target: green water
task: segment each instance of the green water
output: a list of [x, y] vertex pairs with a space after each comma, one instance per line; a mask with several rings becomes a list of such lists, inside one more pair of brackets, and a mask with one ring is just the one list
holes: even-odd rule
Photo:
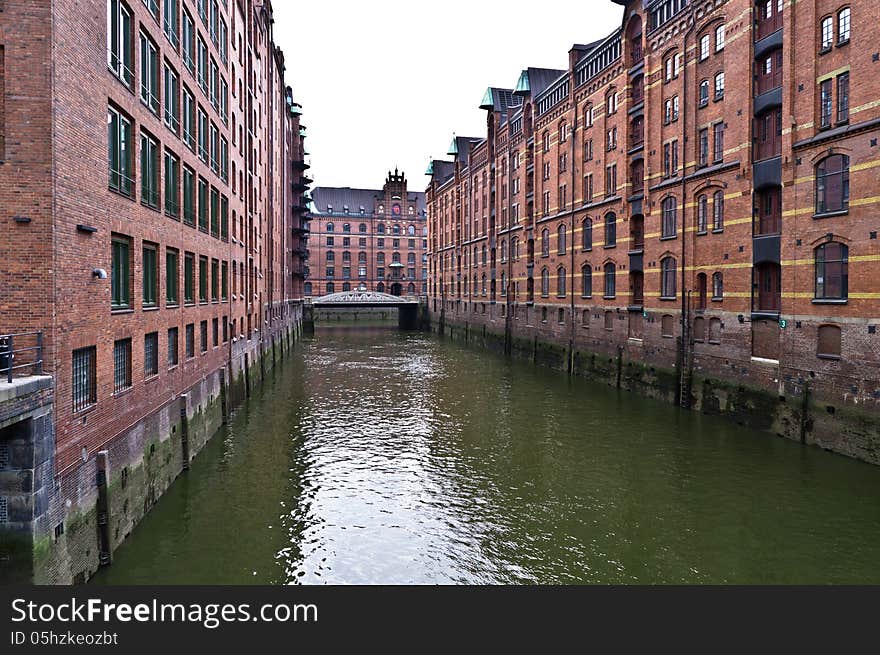
[[114, 556], [114, 564], [95, 577], [101, 584], [684, 583], [880, 583], [880, 469], [635, 396], [421, 335], [384, 331], [321, 334], [303, 343], [263, 389], [208, 446]]

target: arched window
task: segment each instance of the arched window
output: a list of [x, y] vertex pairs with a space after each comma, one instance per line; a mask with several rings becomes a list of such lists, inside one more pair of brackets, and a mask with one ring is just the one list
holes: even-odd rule
[[508, 254], [507, 247], [507, 241], [503, 239], [502, 238], [501, 245], [501, 261], [506, 263]]
[[817, 345], [817, 357], [824, 359], [831, 359], [836, 360], [841, 358], [841, 330], [839, 326], [835, 325], [824, 325], [819, 327]]
[[351, 253], [347, 251], [343, 251], [343, 263], [350, 263], [351, 261]]
[[331, 282], [326, 284], [326, 292], [327, 294], [331, 294], [335, 292], [335, 287], [334, 283]]
[[351, 225], [346, 223], [346, 224], [343, 225], [343, 232], [346, 233], [350, 233], [351, 231]]
[[566, 297], [566, 270], [564, 267], [560, 267], [557, 271], [557, 297]]
[[584, 298], [588, 298], [592, 297], [592, 268], [588, 262], [582, 266], [581, 273], [582, 290], [581, 297]]
[[415, 226], [413, 225], [409, 225], [407, 229], [407, 232], [408, 236], [415, 236]]
[[705, 319], [701, 316], [695, 318], [693, 322], [693, 337], [695, 341], [700, 342], [704, 342], [705, 338]]
[[568, 137], [568, 127], [566, 121], [562, 120], [559, 125], [559, 143], [561, 144], [566, 142]]
[[385, 235], [385, 226], [382, 222], [377, 225], [377, 233], [381, 235]]
[[393, 234], [396, 235], [400, 235], [401, 233], [401, 229], [400, 225], [394, 225], [393, 228]]
[[304, 295], [307, 296], [312, 296], [312, 284], [311, 282], [307, 282], [304, 286]]
[[662, 202], [662, 237], [672, 237], [676, 236], [677, 228], [677, 199], [671, 196], [666, 198]]
[[351, 286], [349, 282], [344, 282], [342, 288], [342, 290], [343, 292], [347, 292], [351, 290]]
[[380, 265], [384, 265], [385, 263], [385, 253], [381, 252], [377, 253], [377, 264]]
[[558, 228], [557, 235], [557, 250], [558, 254], [564, 254], [566, 251], [566, 228], [565, 224], [561, 224]]
[[487, 263], [487, 248], [484, 244], [482, 247], [482, 264], [485, 266]]
[[716, 53], [724, 48], [726, 40], [725, 27], [723, 23], [716, 28], [715, 33], [715, 47]]
[[661, 297], [665, 299], [674, 299], [676, 296], [676, 260], [670, 256], [661, 260]]
[[410, 283], [407, 288], [407, 292], [410, 296], [415, 294], [415, 287], [414, 283]]
[[709, 96], [709, 80], [701, 80], [699, 87], [699, 106], [702, 107], [706, 106], [708, 104]]
[[714, 82], [714, 96], [715, 100], [719, 100], [724, 97], [725, 83], [725, 76], [724, 72], [720, 72], [715, 75]]
[[365, 252], [360, 252], [358, 256], [358, 259], [359, 263], [366, 263], [367, 261], [367, 253]]
[[713, 196], [713, 230], [718, 231], [723, 230], [724, 226], [724, 195], [723, 191], [716, 191]]
[[591, 250], [593, 246], [592, 219], [588, 217], [583, 219], [581, 226], [582, 248], [584, 250]]
[[821, 44], [820, 49], [823, 51], [828, 50], [832, 47], [834, 38], [834, 20], [832, 16], [827, 16], [821, 20], [820, 26], [821, 38]]
[[708, 58], [710, 50], [710, 34], [704, 34], [700, 39], [700, 50], [699, 59], [702, 60]]
[[518, 260], [520, 255], [519, 254], [519, 241], [518, 237], [513, 237], [511, 243], [511, 255], [514, 260]]
[[700, 310], [705, 310], [707, 306], [708, 294], [708, 281], [706, 273], [700, 273], [697, 277], [697, 293], [698, 297], [697, 301], [698, 303], [697, 308]]
[[541, 276], [541, 293], [542, 297], [548, 297], [549, 295], [550, 282], [549, 277], [549, 272], [546, 267], [542, 269]]
[[502, 297], [507, 295], [506, 276], [505, 272], [502, 272], [501, 277], [501, 293]]
[[819, 300], [848, 300], [848, 246], [834, 241], [820, 245], [815, 251], [815, 298]]
[[487, 294], [487, 278], [485, 272], [482, 276], [482, 280], [481, 291], [484, 296]]
[[821, 160], [816, 166], [816, 214], [848, 211], [849, 201], [849, 156], [837, 155], [829, 156]]
[[392, 262], [395, 263], [400, 263], [400, 253], [395, 251], [392, 255]]
[[611, 247], [616, 245], [616, 213], [610, 212], [605, 217], [605, 247]]
[[719, 272], [714, 272], [712, 280], [712, 300], [719, 301], [723, 299], [724, 292], [723, 281], [723, 273]]
[[[385, 291], [385, 286], [383, 282], [379, 282], [377, 286], [377, 292], [382, 293], [386, 292]], [[435, 286], [436, 288], [436, 283]]]
[[360, 224], [359, 227], [359, 232], [362, 233], [366, 233], [367, 231], [367, 225], [365, 224]]
[[604, 265], [604, 297], [609, 299], [616, 297], [616, 267], [613, 262], [609, 262]]
[[333, 223], [327, 223], [326, 227], [326, 231], [329, 233], [335, 232], [334, 231], [335, 228]]
[[549, 230], [545, 228], [542, 232], [541, 237], [541, 249], [542, 257], [548, 257], [550, 248], [549, 241]]
[[840, 45], [849, 41], [850, 37], [851, 26], [850, 17], [851, 11], [849, 7], [847, 7], [840, 10], [838, 14], [838, 44]]
[[705, 194], [699, 196], [697, 200], [697, 206], [696, 227], [697, 233], [707, 233], [708, 198]]
[[549, 152], [550, 148], [550, 136], [549, 131], [544, 131], [542, 138], [543, 152]]
[[331, 262], [335, 261], [335, 255], [334, 251], [327, 251], [326, 254], [326, 260], [327, 262]]

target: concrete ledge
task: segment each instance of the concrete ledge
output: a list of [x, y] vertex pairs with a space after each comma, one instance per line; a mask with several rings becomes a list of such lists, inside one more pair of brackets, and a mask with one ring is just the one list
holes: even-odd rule
[[50, 376], [27, 376], [29, 377], [14, 378], [11, 384], [4, 380], [0, 380], [0, 403], [2, 403], [29, 395], [36, 392], [51, 388], [53, 385], [53, 378]]

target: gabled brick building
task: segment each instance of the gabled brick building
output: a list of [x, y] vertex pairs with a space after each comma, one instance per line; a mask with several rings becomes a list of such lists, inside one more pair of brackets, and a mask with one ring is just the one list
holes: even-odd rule
[[309, 258], [310, 264], [305, 284], [305, 295], [314, 297], [365, 287], [369, 290], [400, 296], [426, 295], [427, 291], [427, 216], [424, 192], [408, 192], [406, 176], [397, 170], [389, 172], [382, 190], [318, 187], [313, 192], [313, 206], [309, 218], [311, 234]]
[[[0, 333], [41, 333], [43, 369], [54, 385], [53, 444], [45, 458], [30, 464], [35, 484], [6, 523], [48, 544], [33, 574], [42, 582], [89, 578], [219, 425], [228, 410], [300, 329], [306, 230], [303, 223], [304, 161], [302, 113], [285, 81], [285, 57], [274, 45], [272, 8], [268, 0], [91, 0], [53, 3], [6, 0], [0, 6], [0, 220]], [[0, 433], [0, 446], [27, 447], [27, 430]], [[2, 429], [30, 418], [3, 416]], [[107, 500], [101, 484], [124, 490]]]
[[880, 162], [879, 8], [870, 2], [616, 0], [623, 10], [620, 27], [602, 41], [572, 47], [566, 70], [526, 69], [511, 89], [489, 89], [480, 107], [487, 112], [487, 133], [478, 139], [456, 139], [448, 160], [433, 162], [428, 190], [430, 295], [436, 321], [444, 331], [482, 324], [509, 349], [541, 359], [541, 344], [550, 344], [544, 358], [550, 363], [711, 412], [728, 413], [774, 432], [879, 463], [880, 340], [880, 251], [877, 214], [880, 192], [874, 171]]

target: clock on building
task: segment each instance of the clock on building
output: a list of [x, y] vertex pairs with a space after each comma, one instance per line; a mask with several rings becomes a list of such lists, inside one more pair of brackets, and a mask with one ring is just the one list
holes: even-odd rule
[[401, 214], [401, 206], [398, 204], [394, 204], [392, 208], [392, 212], [394, 216], [400, 216]]

